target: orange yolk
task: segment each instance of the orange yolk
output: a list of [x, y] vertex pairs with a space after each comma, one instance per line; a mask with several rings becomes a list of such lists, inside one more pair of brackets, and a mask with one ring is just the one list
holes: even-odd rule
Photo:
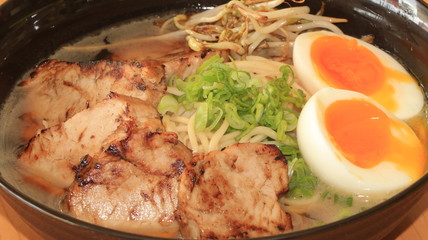
[[[388, 83], [386, 83], [376, 92], [370, 95], [371, 99], [372, 98], [385, 107], [391, 112], [393, 112], [397, 110], [398, 106], [396, 98], [394, 96], [395, 91], [392, 85]], [[411, 76], [398, 71], [389, 68], [385, 68], [385, 73], [386, 79], [392, 79], [405, 83], [412, 83], [417, 84], [415, 80]]]
[[337, 36], [323, 36], [314, 41], [311, 48], [311, 58], [318, 70], [321, 77], [332, 87], [356, 91], [368, 95], [374, 93], [382, 87], [385, 81], [385, 69], [376, 55], [366, 48], [359, 45], [355, 39], [349, 39]]
[[355, 165], [365, 168], [369, 168], [378, 164], [386, 154], [390, 144], [390, 124], [388, 116], [385, 113], [366, 101], [345, 100], [335, 102], [328, 107], [325, 114], [325, 121], [328, 132], [348, 160]]
[[397, 168], [407, 173], [412, 179], [416, 179], [422, 175], [426, 170], [427, 154], [426, 150], [421, 142], [408, 125], [400, 121], [390, 118], [381, 110], [371, 103], [361, 100], [339, 100], [329, 105], [325, 111], [325, 125], [330, 138], [336, 147], [348, 161], [357, 166], [363, 168], [371, 168], [382, 162], [391, 162], [395, 164]]

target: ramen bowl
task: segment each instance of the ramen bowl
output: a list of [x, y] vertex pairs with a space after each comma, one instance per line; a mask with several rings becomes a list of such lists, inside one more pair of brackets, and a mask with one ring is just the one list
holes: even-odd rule
[[[80, 0], [70, 1], [56, 0], [52, 1], [44, 0], [37, 1], [27, 0], [10, 0], [0, 7], [0, 100], [3, 105], [16, 84], [29, 70], [52, 54], [64, 44], [103, 28], [146, 16], [185, 9], [194, 10], [203, 10], [226, 2], [218, 0], [166, 0], [162, 1], [148, 0], [144, 1], [132, 0]], [[353, 1], [325, 0], [325, 15], [349, 19], [348, 23], [339, 25], [346, 34], [357, 37], [361, 37], [370, 34], [374, 36], [374, 44], [397, 58], [420, 83], [426, 90], [428, 83], [428, 9], [425, 3], [412, 0], [395, 1], [391, 0], [359, 0]], [[56, 209], [34, 194], [33, 190], [22, 187], [12, 157], [0, 154], [0, 192], [9, 205], [21, 216], [23, 220], [45, 239], [159, 239], [152, 237], [133, 234], [105, 228], [76, 219]], [[382, 239], [397, 226], [428, 189], [428, 173], [401, 192], [374, 207], [352, 216], [338, 221], [312, 228], [275, 236], [268, 236], [259, 239]], [[9, 141], [4, 133], [6, 124], [0, 122], [0, 144], [7, 145]], [[304, 3], [290, 3], [293, 5], [308, 4], [315, 13], [321, 6], [321, 1], [311, 1]]]

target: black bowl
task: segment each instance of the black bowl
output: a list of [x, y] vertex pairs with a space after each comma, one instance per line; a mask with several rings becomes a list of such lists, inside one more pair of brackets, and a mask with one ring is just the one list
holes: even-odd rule
[[[17, 82], [28, 70], [51, 54], [62, 45], [100, 28], [146, 15], [183, 8], [200, 9], [224, 3], [224, 0], [143, 0], [8, 0], [0, 9], [0, 102], [4, 103]], [[424, 88], [428, 88], [428, 9], [423, 2], [387, 0], [358, 0], [351, 1], [325, 0], [325, 15], [349, 18], [349, 23], [339, 25], [345, 33], [358, 37], [369, 34], [374, 35], [375, 44], [398, 58], [419, 81]], [[0, 159], [0, 192], [15, 211], [45, 239], [156, 239], [151, 237], [131, 234], [104, 228], [75, 219], [30, 197], [15, 181], [13, 163], [2, 155]], [[318, 227], [283, 235], [266, 237], [261, 239], [324, 239], [329, 240], [333, 238], [348, 239], [381, 239], [393, 230], [428, 189], [428, 173], [405, 190], [388, 200], [364, 212], [339, 221]], [[317, 11], [321, 6], [320, 1], [306, 1], [312, 7], [312, 11]], [[0, 130], [4, 131], [4, 123], [0, 123]], [[1, 139], [6, 137], [0, 132]]]

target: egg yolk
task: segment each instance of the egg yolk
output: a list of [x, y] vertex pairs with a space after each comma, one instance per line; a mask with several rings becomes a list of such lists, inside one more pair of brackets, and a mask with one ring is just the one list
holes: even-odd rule
[[377, 56], [365, 47], [358, 44], [357, 40], [344, 38], [339, 36], [323, 36], [316, 39], [313, 43], [311, 49], [311, 57], [313, 62], [317, 68], [320, 75], [329, 85], [337, 88], [355, 91], [368, 95], [372, 94], [381, 88], [385, 81], [385, 71], [383, 66]]
[[370, 168], [375, 166], [381, 162], [385, 161], [394, 163], [399, 169], [407, 172], [411, 178], [416, 179], [422, 175], [426, 170], [427, 154], [426, 150], [421, 142], [408, 125], [401, 121], [389, 118], [389, 116], [370, 102], [362, 100], [351, 99], [335, 101], [326, 108], [324, 117], [326, 129], [332, 141], [336, 147], [347, 160], [358, 167], [365, 168]]
[[389, 134], [390, 125], [388, 116], [372, 104], [365, 101], [351, 100], [341, 100], [333, 103], [326, 109], [325, 118], [326, 127], [329, 134], [347, 159], [355, 165], [365, 168], [369, 168], [378, 164], [386, 154], [388, 148], [390, 143], [390, 132]]

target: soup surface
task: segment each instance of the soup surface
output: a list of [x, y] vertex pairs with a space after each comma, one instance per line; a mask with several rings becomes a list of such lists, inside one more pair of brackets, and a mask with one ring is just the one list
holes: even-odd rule
[[[274, 191], [275, 185], [264, 185], [256, 191], [269, 196], [279, 203], [279, 212], [291, 217], [293, 230], [300, 230], [342, 219], [367, 209], [392, 196], [416, 180], [426, 172], [427, 150], [427, 108], [425, 96], [416, 81], [402, 68], [396, 66], [395, 62], [390, 64], [383, 53], [363, 53], [380, 60], [380, 65], [394, 74], [393, 78], [405, 79], [399, 85], [412, 90], [415, 85], [416, 92], [422, 96], [422, 105], [407, 117], [403, 119], [389, 113], [389, 109], [380, 103], [373, 103], [376, 107], [384, 111], [393, 122], [401, 122], [405, 124], [406, 134], [420, 144], [420, 162], [414, 165], [417, 171], [414, 179], [408, 178], [401, 168], [387, 163], [375, 169], [373, 174], [378, 175], [385, 171], [404, 180], [393, 187], [384, 182], [390, 180], [376, 179], [364, 170], [372, 170], [372, 166], [358, 166], [357, 170], [353, 165], [348, 170], [338, 169], [331, 166], [326, 175], [336, 175], [336, 171], [349, 171], [348, 175], [354, 175], [359, 179], [357, 185], [367, 180], [367, 184], [360, 189], [352, 187], [346, 189], [334, 183], [344, 180], [340, 177], [335, 179], [325, 176], [314, 163], [308, 164], [311, 157], [298, 147], [305, 145], [306, 151], [318, 152], [317, 146], [300, 143], [300, 139], [305, 138], [305, 142], [329, 142], [331, 137], [326, 139], [310, 139], [316, 136], [309, 125], [298, 126], [306, 123], [301, 123], [300, 114], [303, 110], [310, 98], [320, 90], [315, 87], [318, 83], [310, 83], [315, 76], [309, 76], [300, 72], [317, 71], [317, 66], [311, 66], [312, 59], [305, 59], [303, 49], [310, 49], [311, 45], [294, 45], [297, 36], [305, 32], [322, 33], [326, 29], [341, 35], [340, 30], [332, 24], [327, 26], [323, 25], [326, 20], [342, 24], [343, 20], [330, 20], [317, 16], [313, 19], [304, 9], [295, 9], [303, 19], [288, 25], [274, 14], [266, 16], [275, 19], [268, 23], [257, 23], [248, 7], [234, 3], [239, 14], [247, 17], [247, 24], [251, 22], [256, 33], [246, 30], [249, 37], [245, 39], [253, 42], [241, 47], [230, 41], [230, 45], [216, 45], [215, 40], [225, 36], [217, 36], [213, 27], [214, 23], [198, 25], [198, 18], [176, 21], [184, 25], [185, 30], [179, 29], [170, 22], [171, 16], [177, 16], [177, 13], [167, 13], [163, 16], [152, 16], [115, 26], [86, 36], [72, 44], [65, 46], [49, 57], [61, 63], [53, 62], [51, 66], [60, 66], [62, 62], [80, 62], [73, 66], [78, 70], [76, 75], [86, 76], [86, 71], [97, 64], [86, 64], [96, 59], [100, 69], [110, 67], [109, 63], [103, 64], [103, 59], [122, 63], [114, 66], [112, 73], [126, 65], [128, 71], [140, 63], [143, 70], [134, 70], [138, 73], [148, 78], [156, 67], [152, 68], [151, 61], [161, 62], [163, 74], [162, 80], [166, 86], [166, 90], [162, 99], [154, 100], [150, 98], [143, 99], [148, 102], [160, 102], [154, 106], [145, 106], [140, 109], [155, 109], [162, 113], [162, 118], [154, 113], [146, 114], [143, 118], [153, 118], [162, 123], [150, 123], [146, 128], [156, 128], [153, 132], [159, 133], [161, 139], [168, 143], [174, 141], [174, 146], [182, 144], [186, 149], [179, 158], [183, 161], [173, 163], [174, 167], [180, 165], [178, 177], [184, 171], [180, 180], [168, 184], [175, 185], [185, 181], [185, 176], [195, 169], [203, 169], [199, 176], [202, 180], [205, 171], [212, 170], [214, 176], [218, 168], [201, 167], [193, 160], [186, 163], [187, 151], [203, 163], [222, 154], [223, 150], [232, 156], [233, 149], [228, 147], [246, 143], [259, 143], [277, 146], [280, 152], [272, 159], [282, 159], [282, 165], [270, 170], [272, 175], [281, 168], [288, 177], [280, 183], [286, 186]], [[62, 123], [50, 125], [46, 119], [42, 120], [43, 127], [27, 137], [23, 137], [22, 129], [26, 128], [26, 103], [22, 101], [35, 88], [27, 88], [20, 85], [13, 92], [3, 107], [0, 117], [2, 138], [0, 144], [0, 149], [6, 161], [1, 163], [2, 173], [6, 179], [31, 197], [49, 206], [87, 221], [121, 230], [144, 234], [173, 237], [188, 234], [190, 227], [182, 222], [176, 223], [175, 216], [163, 217], [160, 231], [154, 230], [160, 226], [149, 223], [142, 226], [134, 221], [124, 222], [116, 220], [121, 218], [120, 210], [107, 213], [97, 213], [100, 220], [92, 220], [79, 213], [72, 197], [79, 194], [82, 187], [89, 186], [98, 179], [92, 176], [100, 174], [97, 170], [125, 159], [137, 166], [144, 163], [134, 163], [132, 154], [118, 147], [121, 160], [116, 159], [114, 155], [90, 154], [80, 156], [77, 163], [70, 168], [73, 184], [67, 189], [30, 176], [26, 169], [16, 165], [17, 157], [22, 159], [29, 148], [36, 148], [37, 136], [41, 139], [47, 137], [46, 132], [56, 126], [62, 126]], [[327, 62], [324, 71], [331, 75], [350, 78], [353, 73], [339, 70], [335, 72], [328, 69], [332, 65], [335, 71], [344, 59], [340, 57], [332, 63]], [[109, 95], [109, 101], [118, 100], [110, 106], [125, 106], [130, 109], [126, 114], [136, 111], [136, 115], [141, 116], [132, 106], [140, 104], [129, 104], [125, 98]], [[135, 124], [141, 127], [138, 123], [134, 123], [134, 115], [130, 116], [131, 121], [123, 120], [125, 125], [134, 131], [127, 139], [139, 139], [141, 132], [125, 124]], [[130, 174], [137, 175], [141, 172], [121, 162], [119, 166], [114, 166], [112, 172], [122, 168]], [[125, 145], [124, 140], [115, 142], [109, 138], [111, 144], [103, 146], [103, 151], [111, 154], [113, 146]], [[180, 213], [195, 222], [200, 220], [195, 217], [189, 217], [191, 210], [178, 207]], [[82, 194], [83, 201], [91, 196], [100, 193], [92, 189]], [[129, 215], [132, 218], [145, 220], [134, 207]], [[175, 132], [177, 139], [171, 141], [171, 136], [164, 136], [165, 132]], [[268, 32], [275, 24], [279, 26], [285, 25], [284, 29]], [[75, 73], [65, 72], [63, 79], [73, 79]], [[30, 82], [32, 69], [20, 82]], [[219, 237], [251, 237], [259, 235], [226, 235]], [[127, 74], [124, 70], [119, 77], [114, 74], [105, 74], [107, 77], [119, 78]], [[192, 98], [193, 91], [200, 86], [201, 91], [197, 97]], [[250, 178], [256, 178], [260, 172], [249, 170]], [[180, 204], [180, 198], [171, 200], [171, 205], [175, 207]], [[95, 104], [86, 103], [87, 107], [84, 111], [95, 109]], [[230, 178], [225, 180], [239, 185], [237, 180], [227, 173]], [[105, 72], [95, 72], [95, 79], [101, 79]], [[317, 157], [316, 161], [325, 165], [323, 157], [330, 153]], [[334, 155], [338, 155], [334, 143], [329, 143]], [[253, 190], [238, 186], [235, 188], [247, 193]], [[147, 198], [143, 193], [147, 188], [134, 188]], [[199, 226], [200, 237], [204, 237], [203, 232], [207, 230]], [[392, 129], [385, 129], [397, 135], [400, 130]], [[331, 100], [320, 99], [318, 103], [322, 105]], [[216, 17], [223, 9], [213, 9]], [[322, 126], [323, 120], [309, 124]], [[310, 131], [304, 136], [296, 132], [296, 127], [299, 132]], [[291, 230], [282, 228], [282, 231], [270, 233], [277, 234]], [[40, 68], [35, 70], [39, 77], [42, 73]], [[348, 53], [347, 61], [353, 58], [352, 53]], [[385, 87], [391, 92], [394, 84]], [[257, 203], [266, 200], [250, 199]], [[188, 59], [183, 68], [182, 59]], [[400, 101], [407, 97], [399, 94]], [[341, 157], [337, 157], [338, 162], [344, 161]], [[320, 88], [325, 88], [321, 79]], [[287, 38], [279, 33], [286, 32]], [[171, 179], [171, 172], [165, 174]], [[354, 61], [343, 65], [353, 65]], [[221, 82], [227, 78], [231, 82]], [[367, 125], [363, 125], [361, 129], [367, 129]], [[187, 169], [180, 164], [188, 164]], [[160, 169], [146, 171], [152, 173]], [[143, 71], [150, 68], [149, 74]], [[228, 77], [220, 78], [221, 73]], [[195, 54], [194, 50], [204, 52]], [[110, 174], [102, 180], [111, 178]], [[233, 35], [225, 39], [234, 39]], [[409, 83], [410, 87], [406, 87], [404, 83]], [[268, 163], [268, 167], [277, 163]], [[106, 191], [113, 185], [107, 185]], [[98, 203], [90, 202], [95, 207]], [[42, 149], [47, 147], [40, 143]], [[281, 14], [292, 14], [286, 11]], [[52, 135], [57, 133], [52, 129]], [[383, 95], [379, 92], [376, 97]], [[50, 99], [53, 103], [57, 99]], [[263, 167], [256, 167], [257, 171]], [[267, 181], [274, 181], [269, 177]], [[151, 190], [158, 191], [157, 187]], [[81, 117], [77, 112], [75, 116]], [[319, 127], [322, 134], [323, 128]], [[296, 51], [299, 55], [296, 59]]]

